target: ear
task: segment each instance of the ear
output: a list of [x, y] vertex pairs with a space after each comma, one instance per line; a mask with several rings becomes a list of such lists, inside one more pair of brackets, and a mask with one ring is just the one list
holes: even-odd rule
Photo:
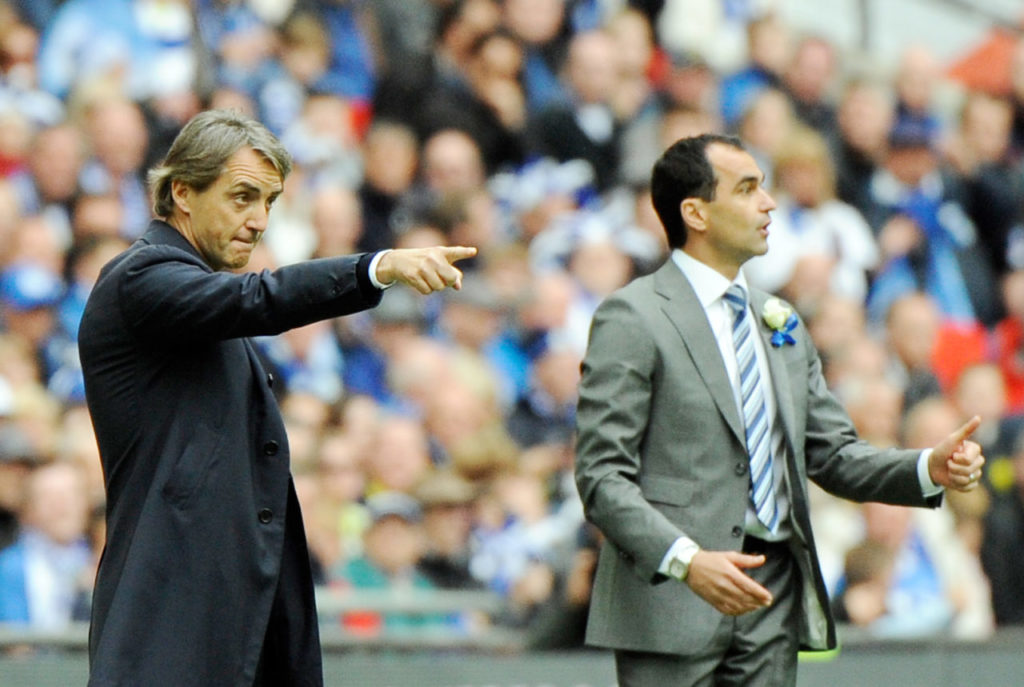
[[192, 188], [178, 179], [174, 179], [171, 183], [171, 194], [176, 207], [183, 215], [190, 215], [190, 203], [192, 195]]
[[680, 205], [680, 212], [683, 220], [688, 229], [698, 232], [703, 232], [706, 228], [707, 224], [705, 203], [699, 198], [687, 198], [682, 201]]

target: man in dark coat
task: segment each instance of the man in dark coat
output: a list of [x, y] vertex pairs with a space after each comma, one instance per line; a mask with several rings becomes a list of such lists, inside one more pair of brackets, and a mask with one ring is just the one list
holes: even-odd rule
[[267, 226], [268, 213], [292, 165], [287, 152], [261, 124], [236, 113], [209, 110], [196, 116], [182, 129], [163, 164], [149, 173], [157, 219], [133, 246], [106, 266], [89, 299], [81, 325], [80, 346], [88, 402], [100, 450], [107, 494], [107, 539], [95, 586], [90, 644], [90, 686], [323, 685], [314, 595], [304, 531], [289, 468], [289, 449], [283, 421], [271, 390], [274, 380], [263, 369], [247, 336], [266, 335], [375, 306], [385, 285], [400, 281], [424, 293], [461, 285], [461, 272], [450, 263], [476, 253], [472, 248], [439, 247], [326, 258], [259, 273], [231, 273], [244, 266]]

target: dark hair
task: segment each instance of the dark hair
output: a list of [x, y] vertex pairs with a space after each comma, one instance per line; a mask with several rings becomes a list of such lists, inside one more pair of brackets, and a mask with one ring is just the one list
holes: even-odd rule
[[698, 136], [680, 139], [670, 146], [654, 165], [651, 178], [652, 204], [666, 232], [669, 248], [680, 248], [685, 245], [687, 238], [687, 228], [681, 214], [680, 206], [683, 200], [696, 197], [708, 201], [713, 200], [717, 181], [706, 153], [707, 147], [713, 143], [719, 143], [743, 150], [744, 146], [738, 137], [715, 134], [702, 134]]

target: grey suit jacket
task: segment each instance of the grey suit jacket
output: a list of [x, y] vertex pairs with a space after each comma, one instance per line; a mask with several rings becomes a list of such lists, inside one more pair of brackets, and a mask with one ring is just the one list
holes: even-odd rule
[[[577, 418], [576, 479], [587, 517], [607, 536], [598, 565], [587, 631], [587, 643], [612, 648], [689, 655], [708, 643], [722, 615], [683, 584], [669, 580], [657, 571], [670, 545], [684, 533], [706, 550], [739, 550], [743, 539], [749, 475], [743, 425], [716, 341], [693, 287], [670, 259], [653, 274], [637, 279], [605, 300], [595, 313], [583, 369]], [[834, 494], [852, 500], [936, 507], [940, 498], [924, 499], [916, 473], [917, 450], [879, 450], [858, 439], [846, 413], [826, 387], [819, 358], [802, 321], [792, 333], [797, 342], [776, 348], [769, 343], [771, 332], [757, 315], [757, 329], [765, 341], [774, 392], [788, 447], [787, 477], [794, 534], [791, 544], [804, 582], [800, 635], [803, 648], [821, 650], [836, 647], [835, 632], [809, 522], [807, 478]], [[769, 294], [753, 289], [750, 295], [754, 314], [760, 313]]]

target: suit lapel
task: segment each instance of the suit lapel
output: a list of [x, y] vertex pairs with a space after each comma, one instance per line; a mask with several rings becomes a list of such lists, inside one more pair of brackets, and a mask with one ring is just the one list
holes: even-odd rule
[[789, 379], [789, 373], [786, 367], [785, 352], [789, 345], [776, 347], [771, 344], [771, 331], [760, 315], [766, 302], [770, 296], [766, 293], [759, 290], [751, 290], [750, 300], [757, 330], [763, 342], [772, 381], [772, 390], [775, 396], [778, 416], [782, 421], [786, 437], [791, 448], [797, 444], [794, 440], [793, 428], [795, 424], [795, 409], [792, 402], [793, 397]]
[[717, 407], [741, 445], [745, 445], [744, 430], [734, 396], [717, 343], [709, 324], [703, 307], [688, 280], [672, 261], [668, 260], [654, 275], [654, 289], [666, 301], [660, 306], [671, 324], [679, 333], [699, 375], [708, 389]]

